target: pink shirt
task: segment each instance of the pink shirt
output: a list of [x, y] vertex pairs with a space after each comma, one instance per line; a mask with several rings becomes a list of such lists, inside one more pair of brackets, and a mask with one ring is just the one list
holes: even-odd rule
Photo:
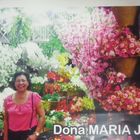
[[8, 117], [9, 129], [14, 131], [18, 131], [27, 130], [30, 128], [30, 124], [32, 111], [32, 93], [33, 95], [33, 115], [31, 127], [33, 127], [37, 125], [38, 121], [36, 109], [37, 104], [41, 101], [41, 97], [36, 93], [32, 92], [31, 91], [28, 97], [28, 100], [23, 104], [17, 104], [13, 101], [12, 96], [13, 95], [8, 96], [5, 100], [4, 107], [5, 105], [5, 109], [8, 113]]

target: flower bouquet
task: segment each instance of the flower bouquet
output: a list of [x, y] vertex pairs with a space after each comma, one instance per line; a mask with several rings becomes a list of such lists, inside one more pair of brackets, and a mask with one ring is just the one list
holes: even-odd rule
[[85, 96], [83, 97], [79, 97], [75, 96], [70, 102], [71, 107], [70, 105], [70, 111], [71, 113], [80, 112], [84, 110], [84, 111], [95, 110], [94, 102], [92, 98], [91, 100], [90, 98]]
[[105, 35], [102, 39], [102, 44], [100, 48], [100, 52], [102, 57], [106, 59], [106, 58], [123, 57], [123, 58], [130, 57], [138, 56], [140, 53], [140, 41], [138, 40], [136, 40], [136, 38], [132, 33], [129, 28], [126, 27], [121, 29], [119, 28], [117, 28], [113, 30], [109, 33], [107, 34], [103, 34]]
[[139, 114], [140, 112], [140, 89], [133, 85], [134, 86], [127, 86], [122, 89], [123, 90], [115, 91], [113, 95], [107, 96], [109, 97], [105, 100], [101, 102], [103, 108], [108, 111], [114, 111], [112, 110], [120, 112], [121, 111], [126, 111], [130, 114]]
[[55, 82], [45, 82], [44, 86], [44, 90], [45, 94], [53, 94], [57, 92], [58, 94], [60, 92], [61, 88], [59, 84]]

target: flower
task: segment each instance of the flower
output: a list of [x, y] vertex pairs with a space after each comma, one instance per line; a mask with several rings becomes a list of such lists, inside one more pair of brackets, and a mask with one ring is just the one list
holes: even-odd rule
[[23, 43], [18, 45], [18, 48], [22, 50], [22, 59], [26, 62], [26, 66], [27, 65], [34, 69], [35, 70], [40, 70], [40, 71], [45, 69], [45, 71], [48, 67], [48, 60], [47, 56], [44, 56], [42, 52], [41, 48], [39, 48], [39, 47], [36, 43], [32, 42], [25, 42], [27, 43]]
[[[78, 19], [68, 22], [67, 26], [64, 26], [64, 31], [58, 34], [64, 43], [64, 47], [68, 49], [71, 54], [73, 59], [72, 62], [74, 64], [79, 68], [80, 73], [82, 76], [81, 78], [87, 87], [90, 93], [90, 96], [97, 99], [101, 103], [103, 108], [108, 111], [114, 110], [118, 111], [125, 110], [129, 112], [134, 112], [139, 110], [138, 105], [140, 104], [136, 100], [140, 95], [138, 95], [139, 90], [134, 86], [130, 86], [123, 88], [121, 88], [127, 77], [124, 73], [117, 72], [111, 59], [119, 57], [123, 58], [137, 56], [140, 52], [140, 41], [136, 39], [132, 32], [127, 28], [121, 28], [119, 27], [115, 18], [112, 12], [109, 8], [94, 8], [89, 12], [90, 18], [90, 24], [85, 23], [81, 21], [80, 23]], [[78, 104], [72, 104], [72, 111], [81, 111], [82, 107], [79, 100]]]
[[[109, 33], [107, 34], [102, 34], [103, 41], [104, 39], [109, 40], [105, 42], [102, 41], [101, 48], [100, 52], [101, 52], [102, 57], [110, 58], [117, 57], [131, 57], [139, 54], [140, 52], [139, 50], [140, 46], [140, 41], [138, 40], [136, 40], [136, 38], [129, 29], [130, 28], [119, 28], [117, 27]], [[113, 37], [108, 35], [111, 34], [112, 31], [114, 34], [113, 39], [111, 38]]]
[[48, 80], [59, 81], [60, 77], [56, 72], [52, 71], [51, 71], [47, 73], [47, 76]]
[[113, 95], [107, 97], [107, 99], [103, 100], [101, 100], [103, 101], [99, 103], [101, 103], [103, 108], [108, 111], [113, 111], [111, 110], [119, 111], [123, 111], [123, 110], [127, 111], [132, 114], [133, 113], [135, 114], [139, 112], [140, 110], [139, 110], [140, 108], [139, 107], [140, 103], [138, 99], [139, 99], [140, 89], [135, 86], [126, 86], [128, 87], [124, 87], [122, 90], [118, 91], [115, 91], [113, 94]]
[[39, 83], [43, 84], [45, 82], [43, 77], [39, 76], [35, 76], [31, 78], [31, 82], [34, 83]]
[[21, 56], [17, 53], [19, 52], [15, 53], [15, 49], [12, 49], [11, 47], [7, 45], [5, 46], [0, 43], [0, 55], [1, 53], [0, 62], [0, 80], [1, 78], [0, 83], [0, 88], [3, 87], [4, 87], [8, 86], [10, 79], [11, 81], [10, 77], [19, 69], [17, 65], [16, 65], [20, 57]]
[[1, 113], [4, 109], [3, 107], [4, 101], [4, 99], [8, 96], [14, 93], [15, 91], [12, 89], [8, 87], [9, 88], [5, 88], [0, 94], [0, 100], [1, 98], [0, 103], [0, 111]]

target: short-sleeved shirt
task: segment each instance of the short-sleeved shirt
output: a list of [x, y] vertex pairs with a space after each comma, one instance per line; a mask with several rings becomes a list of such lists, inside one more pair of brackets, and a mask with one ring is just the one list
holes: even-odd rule
[[[30, 126], [30, 122], [33, 122], [31, 123], [31, 127], [32, 127], [36, 126], [38, 122], [38, 118], [37, 114], [36, 109], [37, 104], [41, 101], [41, 97], [36, 93], [30, 91], [29, 93], [30, 93], [26, 102], [22, 104], [17, 104], [14, 102], [12, 97], [13, 95], [8, 96], [5, 100], [4, 105], [6, 112], [8, 112], [8, 123], [9, 127], [8, 128], [13, 131], [20, 131], [29, 130]], [[32, 112], [33, 110], [33, 114], [32, 121], [31, 120]], [[33, 100], [33, 108], [32, 105], [32, 98]]]

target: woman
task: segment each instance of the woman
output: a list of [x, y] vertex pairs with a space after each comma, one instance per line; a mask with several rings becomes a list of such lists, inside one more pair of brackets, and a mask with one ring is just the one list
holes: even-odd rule
[[4, 116], [4, 140], [36, 140], [44, 125], [45, 121], [45, 113], [41, 103], [41, 98], [38, 94], [31, 91], [30, 92], [31, 82], [28, 74], [24, 72], [17, 72], [19, 73], [15, 73], [15, 74], [12, 81], [12, 86], [15, 91], [15, 93], [7, 97], [4, 102], [5, 115]]

